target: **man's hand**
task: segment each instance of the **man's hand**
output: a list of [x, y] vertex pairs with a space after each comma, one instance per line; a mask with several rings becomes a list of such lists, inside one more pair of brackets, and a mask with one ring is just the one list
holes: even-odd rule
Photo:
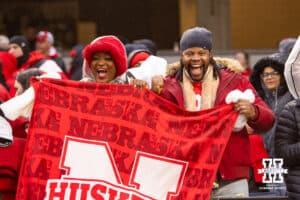
[[247, 100], [241, 99], [237, 101], [234, 105], [234, 109], [240, 113], [240, 114], [244, 114], [248, 121], [249, 120], [254, 121], [256, 120], [258, 116], [257, 117], [257, 112], [256, 107]]

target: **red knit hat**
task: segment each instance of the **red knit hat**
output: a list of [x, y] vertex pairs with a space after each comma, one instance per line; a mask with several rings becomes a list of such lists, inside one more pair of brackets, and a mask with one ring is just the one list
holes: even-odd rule
[[105, 36], [99, 37], [94, 40], [88, 45], [84, 48], [83, 52], [83, 56], [86, 61], [90, 67], [93, 54], [97, 52], [105, 52], [110, 54], [116, 66], [117, 73], [116, 75], [118, 76], [124, 73], [127, 69], [127, 60], [125, 48], [123, 44], [117, 37], [111, 35]]
[[129, 64], [129, 68], [130, 68], [134, 67], [137, 63], [141, 61], [145, 61], [150, 55], [150, 53], [143, 51], [139, 52], [137, 52], [131, 59], [130, 63]]

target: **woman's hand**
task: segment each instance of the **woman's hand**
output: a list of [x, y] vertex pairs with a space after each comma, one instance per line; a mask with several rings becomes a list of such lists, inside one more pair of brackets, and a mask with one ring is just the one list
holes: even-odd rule
[[136, 79], [131, 79], [129, 83], [130, 85], [134, 85], [135, 87], [140, 89], [147, 88], [149, 87], [147, 82], [142, 80]]
[[151, 88], [152, 91], [158, 94], [160, 94], [163, 89], [164, 83], [164, 77], [161, 75], [156, 76], [152, 77]]

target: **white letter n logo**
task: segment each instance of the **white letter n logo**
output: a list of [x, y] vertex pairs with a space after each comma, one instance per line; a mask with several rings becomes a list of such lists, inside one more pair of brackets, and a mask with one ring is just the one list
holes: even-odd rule
[[77, 179], [106, 181], [116, 185], [122, 185], [122, 187], [130, 187], [130, 191], [134, 188], [141, 193], [156, 199], [168, 199], [172, 196], [178, 195], [181, 189], [184, 177], [188, 166], [188, 162], [186, 162], [169, 158], [146, 153], [144, 152], [136, 152], [135, 158], [128, 185], [123, 184], [113, 156], [108, 143], [103, 141], [89, 140], [67, 136], [66, 135], [60, 164], [60, 168], [65, 169], [67, 174], [61, 178], [66, 179], [72, 178]]

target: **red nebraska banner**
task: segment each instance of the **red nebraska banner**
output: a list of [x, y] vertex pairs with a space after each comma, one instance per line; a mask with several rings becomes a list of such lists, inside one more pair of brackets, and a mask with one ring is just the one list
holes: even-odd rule
[[87, 199], [130, 200], [153, 199], [168, 200], [191, 199], [205, 200], [209, 199], [212, 186], [220, 160], [234, 124], [237, 114], [233, 109], [232, 105], [226, 105], [199, 112], [191, 112], [185, 111], [166, 101], [148, 90], [140, 90], [128, 85], [98, 84], [56, 80], [49, 79], [34, 83], [36, 97], [30, 125], [28, 137], [18, 185], [17, 199], [54, 199], [83, 200]]

